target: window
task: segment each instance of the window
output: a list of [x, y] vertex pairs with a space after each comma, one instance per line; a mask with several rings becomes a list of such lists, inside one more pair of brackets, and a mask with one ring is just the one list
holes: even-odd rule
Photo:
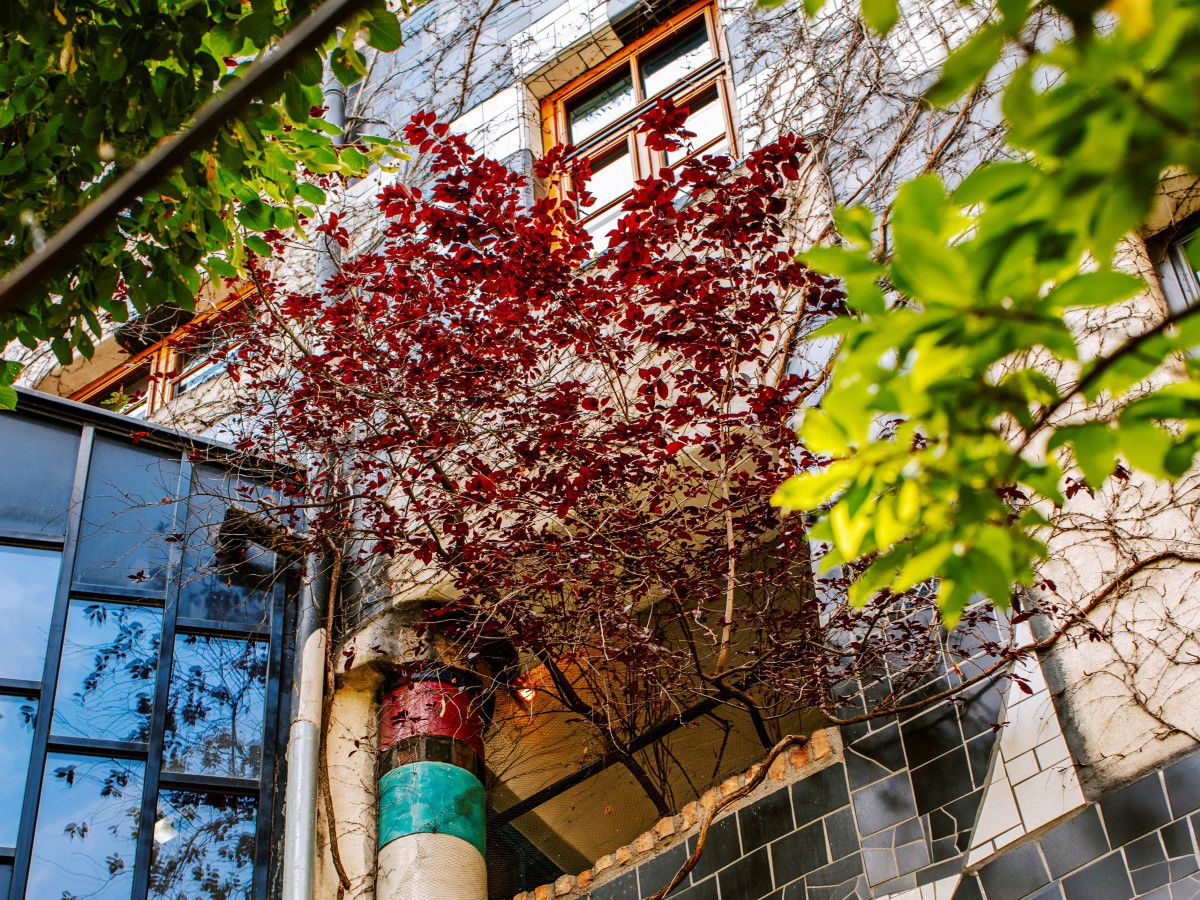
[[1197, 231], [1192, 231], [1183, 237], [1173, 240], [1167, 245], [1164, 258], [1159, 267], [1159, 272], [1168, 307], [1171, 313], [1179, 313], [1196, 304], [1200, 298], [1200, 241], [1197, 237]]
[[[158, 436], [135, 444], [128, 434], [104, 434], [13, 413], [0, 419], [0, 448], [29, 456], [50, 437], [73, 451], [41, 460], [56, 469], [26, 476], [41, 489], [0, 479], [0, 539], [0, 611], [7, 626], [0, 633], [0, 761], [6, 776], [0, 791], [0, 899], [59, 900], [64, 897], [266, 900], [280, 721], [286, 719], [283, 580], [276, 557], [246, 538], [233, 542], [221, 527], [231, 503], [250, 512], [269, 490], [212, 464], [192, 465], [187, 446], [170, 447]], [[33, 517], [24, 506], [61, 506]]]
[[[714, 7], [706, 5], [688, 10], [551, 96], [542, 108], [550, 141], [576, 145], [576, 153], [590, 158], [593, 177], [588, 190], [596, 199], [579, 213], [598, 250], [602, 250], [620, 214], [620, 206], [638, 180], [695, 155], [735, 152], [735, 139], [728, 82]], [[665, 97], [690, 110], [685, 128], [695, 134], [681, 150], [666, 153], [650, 150], [637, 130], [639, 117], [648, 107]]]

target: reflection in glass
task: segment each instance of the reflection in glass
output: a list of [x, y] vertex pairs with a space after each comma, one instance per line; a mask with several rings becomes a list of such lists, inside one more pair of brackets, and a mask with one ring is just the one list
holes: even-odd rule
[[154, 826], [154, 848], [151, 862], [148, 897], [158, 900], [228, 900], [251, 897], [255, 851], [255, 801], [248, 797], [191, 791], [163, 790], [158, 800], [158, 817]]
[[622, 143], [614, 149], [592, 160], [591, 166], [593, 175], [587, 186], [587, 191], [596, 198], [589, 208], [599, 209], [628, 192], [633, 188], [635, 178], [632, 160], [627, 143]]
[[568, 106], [566, 110], [570, 139], [574, 144], [579, 144], [619, 118], [634, 106], [633, 84], [629, 72], [623, 72], [582, 95]]
[[685, 76], [713, 58], [713, 54], [704, 17], [701, 16], [667, 40], [664, 44], [650, 51], [641, 59], [640, 66], [645, 97], [650, 98], [670, 87]]
[[14, 416], [0, 416], [0, 459], [11, 461], [22, 460], [36, 461], [36, 465], [6, 465], [0, 468], [0, 526], [7, 532], [22, 532], [61, 537], [65, 532], [79, 441], [79, 428], [53, 425], [45, 421], [29, 420]]
[[62, 900], [63, 896], [92, 900], [127, 900], [131, 896], [139, 814], [141, 809], [144, 767], [141, 761], [51, 753], [47, 756], [33, 846], [26, 900]]
[[177, 636], [169, 692], [164, 751], [165, 771], [245, 777], [258, 777], [261, 761], [268, 659], [268, 648], [266, 642], [192, 635]]
[[[694, 137], [688, 138], [684, 146], [676, 151], [666, 153], [666, 160], [669, 165], [674, 164], [696, 150], [726, 135], [725, 117], [717, 88], [714, 87], [686, 103], [690, 111], [685, 126], [686, 130], [694, 133]], [[711, 149], [710, 153], [725, 152], [724, 143]]]
[[[12, 847], [16, 844], [37, 709], [37, 701], [31, 698], [9, 695], [0, 695], [0, 771], [5, 775], [0, 780], [0, 846]], [[4, 892], [0, 891], [0, 897], [7, 896]]]
[[105, 438], [97, 438], [92, 457], [74, 577], [75, 582], [100, 587], [116, 593], [165, 593], [169, 545], [179, 537], [171, 535], [174, 500], [178, 487], [180, 463], [178, 458], [162, 456], [155, 452]]
[[161, 611], [121, 604], [74, 600], [69, 609], [51, 731], [59, 735], [148, 742], [161, 630]]
[[251, 512], [267, 492], [264, 488], [214, 469], [199, 467], [196, 472], [188, 510], [186, 546], [179, 609], [180, 617], [249, 625], [267, 624], [276, 558], [275, 554], [253, 543], [233, 539], [228, 530], [221, 533], [227, 511], [232, 505]]
[[61, 558], [59, 551], [0, 546], [0, 619], [5, 623], [0, 632], [0, 677], [38, 681], [42, 680], [49, 627], [54, 605]]

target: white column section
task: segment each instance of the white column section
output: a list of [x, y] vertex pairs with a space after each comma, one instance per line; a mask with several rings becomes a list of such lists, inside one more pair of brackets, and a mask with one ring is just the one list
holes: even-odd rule
[[375, 900], [487, 900], [487, 873], [484, 858], [472, 844], [453, 835], [437, 834], [413, 834], [393, 840], [379, 850]]

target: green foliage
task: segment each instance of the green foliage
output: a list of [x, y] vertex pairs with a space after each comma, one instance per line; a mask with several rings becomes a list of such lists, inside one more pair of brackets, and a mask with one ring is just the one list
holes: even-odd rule
[[[0, 3], [0, 216], [7, 231], [0, 243], [0, 272], [11, 269], [163, 139], [178, 131], [207, 99], [269, 48], [293, 23], [319, 4], [314, 0], [45, 0], [39, 3]], [[15, 338], [30, 347], [49, 340], [58, 356], [69, 361], [73, 348], [89, 355], [103, 309], [120, 322], [161, 302], [190, 307], [205, 272], [214, 279], [236, 275], [243, 263], [247, 246], [243, 231], [299, 228], [306, 204], [319, 203], [324, 195], [301, 179], [307, 176], [358, 176], [394, 149], [388, 140], [339, 151], [334, 144], [335, 128], [309, 114], [322, 103], [322, 54], [315, 51], [205, 151], [197, 154], [158, 191], [131, 204], [112, 233], [82, 249], [75, 265], [48, 284], [45, 295], [0, 323], [0, 347]], [[377, 49], [394, 50], [400, 43], [400, 24], [379, 0], [326, 46], [338, 53], [337, 77], [348, 83], [364, 75], [362, 54], [353, 46], [359, 32]], [[10, 384], [15, 370], [0, 371], [0, 384]], [[128, 303], [117, 297], [119, 279], [127, 289]]]
[[[787, 480], [774, 499], [779, 506], [819, 512], [813, 536], [833, 544], [825, 564], [859, 560], [865, 568], [853, 595], [859, 601], [882, 589], [900, 590], [937, 575], [944, 618], [951, 624], [975, 594], [1007, 606], [1012, 585], [1029, 584], [1046, 548], [1039, 538], [1047, 510], [1078, 490], [1094, 490], [1131, 467], [1161, 478], [1176, 478], [1190, 467], [1200, 443], [1200, 364], [1187, 350], [1200, 345], [1200, 315], [1181, 313], [1099, 357], [1088, 359], [1065, 317], [1070, 310], [1120, 303], [1145, 288], [1140, 280], [1111, 268], [1116, 243], [1141, 224], [1167, 167], [1200, 168], [1200, 0], [1127, 0], [1110, 8], [1119, 16], [1111, 29], [1092, 29], [1099, 5], [1082, 0], [1054, 4], [1073, 24], [1072, 36], [1041, 51], [1020, 44], [1028, 4], [1009, 0], [994, 19], [950, 57], [929, 98], [944, 103], [968, 93], [1007, 49], [1023, 55], [1002, 96], [1010, 143], [1024, 159], [983, 165], [953, 191], [929, 174], [901, 187], [883, 230], [866, 209], [840, 210], [836, 216], [845, 246], [815, 248], [804, 257], [810, 266], [843, 278], [854, 315], [826, 327], [842, 338], [831, 387], [819, 409], [805, 411], [800, 436], [825, 465]], [[1137, 395], [1106, 420], [1065, 420], [1064, 413], [1103, 395], [1121, 396], [1175, 355], [1188, 372], [1185, 381]], [[1081, 360], [1076, 377], [1066, 385], [1047, 377]], [[863, 14], [882, 28], [887, 19], [864, 3]], [[1087, 484], [1074, 480], [1073, 461]]]

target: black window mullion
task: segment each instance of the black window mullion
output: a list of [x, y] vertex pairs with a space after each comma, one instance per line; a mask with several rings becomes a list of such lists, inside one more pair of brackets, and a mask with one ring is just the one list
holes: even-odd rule
[[[165, 723], [176, 630], [176, 623], [181, 587], [185, 574], [183, 568], [183, 540], [171, 544], [169, 560], [167, 589], [162, 622], [154, 701], [144, 783], [144, 790], [135, 863], [132, 900], [146, 900], [153, 844], [154, 825], [157, 818], [157, 802], [165, 735]], [[192, 463], [185, 452], [181, 457], [181, 466], [173, 513], [172, 533], [185, 533], [192, 482]]]
[[283, 652], [285, 616], [283, 612], [285, 593], [286, 572], [277, 571], [277, 577], [272, 589], [272, 602], [268, 607], [271, 617], [271, 632], [268, 665], [268, 679], [263, 720], [264, 729], [259, 777], [260, 781], [256, 814], [256, 846], [253, 895], [256, 900], [266, 900], [270, 862], [273, 815], [275, 753], [271, 752], [274, 743], [272, 737], [287, 729], [279, 720], [280, 708], [280, 689], [284, 679]]
[[43, 675], [21, 816], [10, 896], [14, 898], [23, 897], [29, 872], [31, 853], [52, 716], [52, 709], [59, 668], [87, 479], [94, 439], [94, 428], [88, 424], [82, 427], [67, 519], [67, 526], [47, 646]]

